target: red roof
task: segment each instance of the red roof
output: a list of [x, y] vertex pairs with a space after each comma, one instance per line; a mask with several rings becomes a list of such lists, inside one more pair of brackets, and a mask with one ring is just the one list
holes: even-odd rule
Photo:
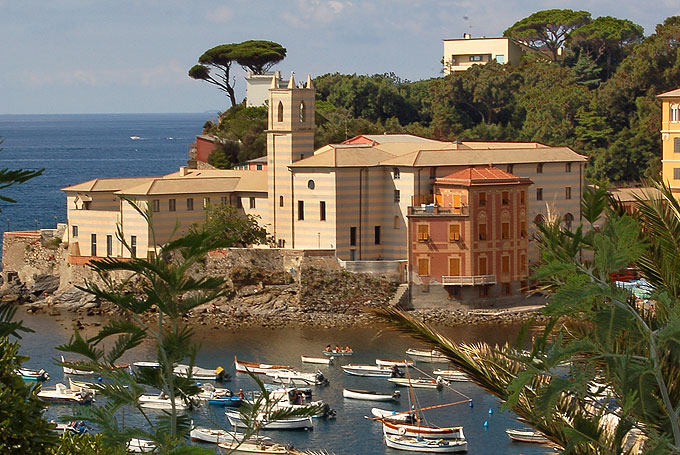
[[486, 166], [484, 167], [470, 167], [456, 172], [445, 177], [437, 178], [435, 183], [452, 183], [470, 185], [486, 185], [509, 184], [532, 184], [531, 179], [520, 177], [492, 166]]

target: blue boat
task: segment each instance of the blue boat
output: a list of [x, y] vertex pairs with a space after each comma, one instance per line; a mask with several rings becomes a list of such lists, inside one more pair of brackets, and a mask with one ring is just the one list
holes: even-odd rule
[[211, 405], [226, 407], [239, 407], [242, 403], [243, 400], [237, 395], [229, 396], [222, 396], [216, 395], [208, 399], [208, 404]]
[[38, 370], [33, 370], [25, 368], [18, 368], [15, 372], [25, 380], [45, 381], [49, 379], [49, 375], [44, 369]]

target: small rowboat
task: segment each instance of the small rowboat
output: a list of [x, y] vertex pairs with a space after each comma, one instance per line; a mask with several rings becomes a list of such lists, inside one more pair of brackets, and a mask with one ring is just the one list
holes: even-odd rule
[[406, 354], [415, 359], [422, 362], [437, 363], [448, 363], [449, 359], [440, 352], [436, 350], [420, 350], [411, 348], [406, 350]]
[[395, 366], [402, 367], [411, 367], [415, 366], [415, 360], [394, 360], [376, 359], [376, 365], [383, 367], [391, 367]]
[[227, 381], [231, 379], [231, 376], [220, 366], [213, 370], [208, 369], [195, 366], [191, 370], [189, 365], [180, 364], [175, 366], [173, 370], [176, 375], [186, 377], [198, 381]]
[[[283, 430], [302, 429], [313, 428], [312, 417], [292, 417], [284, 419], [270, 420], [261, 414], [255, 420], [262, 425], [262, 429], [267, 430]], [[227, 418], [232, 426], [236, 428], [246, 428], [249, 426], [241, 420], [241, 414], [237, 411], [227, 410], [226, 413]]]
[[68, 379], [69, 385], [69, 389], [74, 392], [84, 392], [89, 393], [94, 398], [96, 394], [96, 389], [93, 383], [75, 380], [70, 377]]
[[343, 397], [345, 398], [362, 400], [373, 401], [398, 401], [400, 396], [400, 392], [396, 391], [391, 394], [387, 393], [380, 393], [375, 391], [371, 391], [356, 389], [343, 389]]
[[[234, 441], [243, 441], [246, 436], [245, 434], [218, 429], [214, 429], [202, 427], [193, 427], [190, 433], [190, 437], [192, 441], [199, 441], [217, 444], [221, 443], [225, 443], [229, 444]], [[267, 437], [251, 437], [247, 442], [264, 442], [271, 441], [271, 439]]]
[[400, 450], [420, 452], [439, 453], [444, 453], [467, 452], [467, 440], [451, 440], [437, 439], [439, 440], [425, 439], [420, 440], [412, 437], [385, 435], [385, 442], [388, 447]]
[[383, 367], [375, 365], [356, 365], [350, 364], [342, 367], [343, 371], [348, 375], [370, 377], [389, 377], [393, 375], [395, 369], [388, 367]]
[[216, 388], [209, 383], [201, 385], [202, 392], [195, 396], [198, 400], [205, 401], [210, 405], [234, 407], [239, 407], [242, 403], [243, 400], [239, 396], [232, 393], [229, 389], [223, 388]]
[[465, 440], [462, 426], [452, 427], [438, 427], [434, 426], [413, 424], [392, 422], [385, 420], [382, 421], [384, 434], [396, 435], [419, 438], [430, 439], [448, 439]]
[[289, 454], [293, 453], [289, 449], [282, 445], [276, 443], [270, 442], [255, 443], [251, 442], [244, 442], [240, 444], [236, 441], [228, 443], [222, 443], [218, 444], [218, 448], [221, 454], [241, 453], [256, 454]]
[[[89, 370], [81, 370], [65, 366], [63, 366], [63, 372], [64, 374], [75, 375], [93, 375], [95, 371]], [[61, 356], [61, 362], [64, 363], [66, 362], [63, 356]]]
[[93, 400], [92, 395], [86, 392], [76, 392], [72, 391], [63, 384], [57, 383], [54, 389], [42, 389], [37, 395], [41, 400], [55, 403], [78, 404], [90, 404]]
[[457, 370], [450, 370], [436, 369], [432, 372], [434, 376], [438, 376], [449, 381], [458, 382], [469, 382], [469, 377], [465, 374]]
[[38, 370], [33, 370], [25, 368], [18, 368], [16, 371], [17, 375], [21, 376], [25, 380], [46, 381], [49, 379], [49, 375], [44, 369]]
[[323, 351], [324, 356], [333, 356], [337, 357], [338, 356], [352, 356], [354, 352], [352, 350], [348, 351], [338, 350], [332, 350], [330, 351]]
[[155, 453], [157, 450], [156, 444], [152, 441], [141, 439], [135, 438], [131, 438], [128, 442], [126, 446], [127, 452], [138, 453]]
[[316, 373], [305, 373], [292, 370], [278, 370], [268, 371], [264, 374], [276, 383], [284, 385], [300, 386], [323, 385], [327, 385], [330, 383], [320, 370]]
[[377, 408], [371, 408], [371, 414], [375, 417], [377, 417], [381, 420], [386, 420], [392, 422], [397, 422], [404, 423], [411, 422], [415, 421], [413, 413], [408, 411], [402, 412], [393, 411], [385, 410]]
[[235, 355], [235, 363], [236, 371], [238, 372], [258, 374], [264, 374], [268, 372], [279, 370], [290, 370], [293, 368], [291, 366], [283, 365], [277, 365], [258, 363], [253, 362], [239, 361]]
[[[163, 394], [158, 395], [143, 395], [139, 396], [138, 401], [140, 408], [163, 410], [168, 410], [172, 409], [171, 399]], [[174, 401], [176, 412], [184, 412], [190, 409], [191, 406], [187, 404], [180, 398], [176, 397]]]
[[544, 434], [531, 428], [526, 428], [522, 429], [507, 429], [506, 433], [510, 438], [511, 440], [519, 442], [546, 444], [550, 442]]
[[317, 357], [307, 356], [301, 355], [301, 361], [304, 363], [321, 364], [330, 365], [335, 362], [334, 361], [334, 357]]
[[442, 390], [444, 382], [441, 378], [434, 379], [418, 378], [388, 378], [388, 381], [393, 383], [397, 386], [406, 387], [421, 388]]

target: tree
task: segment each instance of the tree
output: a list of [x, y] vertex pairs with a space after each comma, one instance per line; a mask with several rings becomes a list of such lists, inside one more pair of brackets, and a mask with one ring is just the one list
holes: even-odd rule
[[568, 9], [550, 9], [537, 12], [517, 22], [504, 31], [503, 35], [525, 43], [537, 50], [545, 48], [551, 52], [553, 61], [558, 61], [558, 51], [564, 44], [570, 32], [590, 22], [592, 16], [586, 11], [575, 11]]
[[233, 206], [224, 204], [218, 204], [216, 205], [210, 205], [207, 209], [206, 220], [203, 224], [192, 227], [192, 230], [196, 232], [205, 231], [211, 236], [221, 239], [231, 245], [240, 246], [245, 246], [268, 243], [270, 239], [265, 228], [258, 225], [258, 217], [243, 213]]
[[[251, 70], [256, 74], [262, 74], [285, 57], [287, 51], [280, 44], [268, 41], [250, 40], [240, 43], [221, 44], [206, 51], [198, 58], [199, 63], [191, 68], [188, 73], [191, 78], [205, 81], [217, 86], [221, 90], [227, 93], [232, 107], [237, 104], [234, 89], [235, 77], [230, 74], [232, 64], [236, 62], [243, 67]], [[211, 74], [212, 69], [217, 75]]]

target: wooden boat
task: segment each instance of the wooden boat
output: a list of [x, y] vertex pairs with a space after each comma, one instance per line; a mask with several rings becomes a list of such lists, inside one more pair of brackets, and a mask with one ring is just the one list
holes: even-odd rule
[[415, 360], [394, 360], [376, 359], [376, 365], [383, 367], [391, 367], [395, 366], [400, 367], [411, 367], [415, 366]]
[[[65, 366], [62, 366], [64, 375], [65, 374], [72, 375], [93, 375], [95, 371], [89, 370], [81, 370]], [[61, 356], [61, 362], [64, 363], [66, 362], [63, 356]]]
[[81, 381], [74, 380], [73, 378], [69, 377], [68, 379], [69, 385], [69, 389], [74, 392], [84, 392], [89, 393], [94, 398], [96, 394], [96, 389], [94, 388], [92, 383]]
[[373, 419], [376, 420], [385, 420], [393, 422], [410, 423], [414, 421], [414, 416], [413, 412], [408, 411], [402, 412], [393, 411], [380, 409], [381, 408], [371, 408], [371, 414], [379, 419]]
[[284, 388], [270, 391], [269, 398], [272, 403], [270, 410], [272, 411], [281, 410], [287, 410], [291, 409], [296, 410], [308, 410], [313, 407], [319, 407], [319, 412], [311, 416], [314, 418], [331, 417], [335, 417], [335, 412], [328, 404], [321, 400], [314, 401], [307, 403], [303, 392], [294, 389], [292, 390]]
[[393, 383], [398, 386], [405, 387], [421, 388], [442, 390], [444, 384], [444, 380], [440, 378], [435, 379], [421, 378], [388, 378], [388, 381]]
[[220, 366], [213, 370], [208, 369], [195, 366], [191, 369], [191, 373], [189, 377], [189, 373], [190, 365], [177, 364], [173, 370], [176, 375], [199, 381], [214, 381], [221, 382], [230, 380], [231, 376]]
[[435, 377], [438, 376], [449, 381], [458, 382], [469, 382], [469, 377], [464, 373], [457, 370], [452, 370], [436, 369], [432, 372]]
[[57, 383], [54, 389], [42, 389], [37, 395], [41, 400], [55, 403], [78, 404], [91, 404], [93, 400], [92, 395], [86, 392], [75, 392], [71, 390], [63, 384]]
[[392, 422], [387, 420], [383, 420], [383, 433], [392, 435], [430, 439], [447, 439], [466, 440], [463, 431], [463, 427], [459, 426], [453, 427], [439, 427], [414, 423], [404, 423]]
[[422, 440], [412, 437], [388, 435], [385, 436], [385, 442], [388, 447], [400, 450], [420, 452], [441, 453], [467, 452], [467, 440], [423, 439]]
[[[261, 414], [255, 420], [262, 425], [261, 429], [268, 430], [288, 430], [313, 428], [312, 417], [293, 417], [285, 419], [269, 420], [265, 415]], [[225, 414], [231, 425], [236, 428], [247, 428], [247, 426], [241, 419], [240, 413], [237, 411], [227, 410]]]
[[253, 362], [239, 361], [235, 355], [235, 366], [237, 372], [247, 372], [255, 374], [265, 374], [265, 373], [277, 370], [292, 370], [292, 366], [282, 365], [277, 365], [258, 363]]
[[282, 370], [278, 369], [273, 371], [268, 371], [264, 374], [269, 378], [271, 378], [274, 382], [285, 385], [300, 386], [323, 385], [329, 385], [329, 380], [325, 377], [321, 371], [317, 371], [317, 373], [305, 373], [292, 370]]
[[[242, 433], [232, 432], [220, 429], [214, 429], [203, 427], [194, 427], [190, 432], [190, 437], [192, 441], [199, 441], [217, 444], [221, 443], [225, 443], [229, 444], [234, 441], [244, 441], [246, 435]], [[250, 442], [267, 442], [272, 440], [267, 437], [252, 437], [247, 440]]]
[[17, 375], [21, 376], [23, 380], [45, 381], [49, 380], [49, 374], [43, 369], [37, 370], [33, 370], [26, 368], [18, 368], [16, 371]]
[[440, 352], [436, 350], [421, 350], [410, 348], [406, 350], [406, 354], [411, 357], [417, 360], [417, 361], [433, 363], [448, 363], [449, 359]]
[[520, 442], [533, 443], [545, 444], [550, 443], [549, 439], [542, 433], [531, 428], [524, 428], [522, 429], [507, 429], [506, 433], [512, 441]]
[[335, 358], [331, 356], [332, 357], [317, 357], [307, 356], [301, 355], [301, 361], [304, 363], [321, 364], [330, 365], [334, 363]]
[[219, 443], [218, 448], [221, 454], [241, 453], [262, 454], [289, 454], [291, 453], [287, 447], [276, 443], [270, 442], [259, 443], [247, 442], [238, 443], [237, 440], [229, 443]]
[[[141, 395], [138, 399], [139, 406], [146, 409], [168, 410], [172, 409], [171, 399], [162, 393], [158, 395]], [[189, 410], [192, 406], [186, 403], [181, 398], [177, 397], [174, 399], [175, 409], [179, 412], [183, 412]]]
[[358, 365], [350, 364], [342, 367], [343, 371], [348, 375], [370, 377], [390, 377], [394, 375], [399, 371], [397, 367], [383, 367], [375, 365]]
[[157, 451], [156, 444], [152, 441], [141, 439], [135, 438], [131, 438], [126, 445], [127, 452], [138, 453], [154, 453]]
[[343, 397], [345, 398], [361, 400], [374, 401], [398, 401], [400, 395], [400, 391], [396, 391], [392, 393], [379, 393], [375, 391], [371, 391], [356, 389], [343, 389]]

